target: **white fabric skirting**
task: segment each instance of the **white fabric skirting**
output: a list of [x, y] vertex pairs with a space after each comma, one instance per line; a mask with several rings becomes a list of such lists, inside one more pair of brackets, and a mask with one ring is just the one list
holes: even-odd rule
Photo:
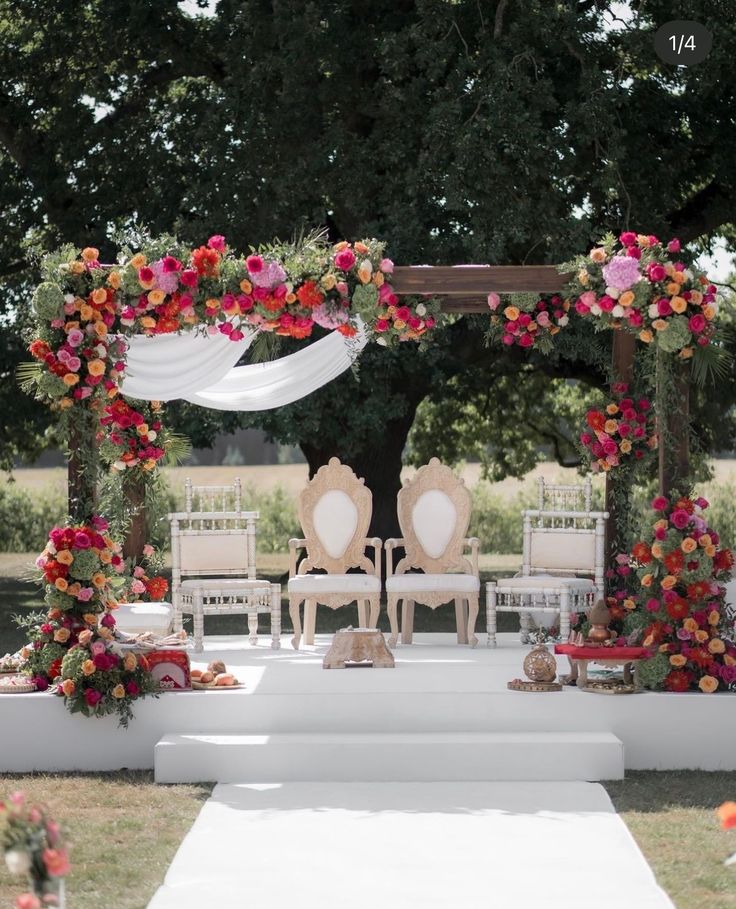
[[258, 411], [280, 407], [306, 396], [331, 381], [350, 367], [367, 342], [363, 324], [359, 319], [358, 334], [349, 340], [337, 331], [295, 353], [274, 361], [237, 367], [235, 365], [254, 339], [256, 333], [249, 330], [241, 341], [232, 341], [222, 334], [212, 335], [188, 334], [183, 335], [137, 336], [128, 339], [126, 374], [122, 386], [122, 393], [135, 399], [164, 401], [183, 399], [204, 407], [221, 410]]

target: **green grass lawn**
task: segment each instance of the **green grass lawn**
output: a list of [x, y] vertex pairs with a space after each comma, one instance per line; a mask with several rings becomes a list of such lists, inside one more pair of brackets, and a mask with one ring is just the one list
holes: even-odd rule
[[[144, 909], [162, 880], [177, 848], [212, 789], [211, 785], [156, 786], [149, 772], [122, 772], [113, 774], [16, 775], [0, 776], [0, 799], [16, 789], [24, 789], [32, 800], [46, 802], [67, 830], [73, 869], [67, 883], [67, 905], [112, 909]], [[616, 806], [629, 827], [661, 883], [679, 909], [731, 909], [736, 906], [736, 868], [725, 868], [721, 861], [736, 848], [736, 834], [720, 831], [714, 812], [719, 803], [736, 795], [736, 773], [703, 773], [690, 771], [673, 773], [631, 772], [625, 781], [605, 784]], [[22, 879], [12, 878], [0, 864], [0, 906], [10, 906], [23, 885]], [[615, 886], [617, 869], [612, 866], [606, 886]], [[528, 856], [531, 868], [535, 857]]]

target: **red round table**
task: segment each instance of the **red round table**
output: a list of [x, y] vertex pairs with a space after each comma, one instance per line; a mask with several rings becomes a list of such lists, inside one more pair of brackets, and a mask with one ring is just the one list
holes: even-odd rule
[[634, 665], [639, 661], [649, 658], [650, 652], [646, 647], [616, 646], [578, 646], [571, 644], [558, 644], [554, 647], [555, 654], [568, 656], [571, 667], [571, 675], [564, 681], [575, 682], [578, 687], [583, 688], [587, 686], [587, 674], [588, 664], [593, 662], [605, 666], [615, 668], [622, 665], [624, 684], [631, 684], [633, 678], [636, 685], [636, 675], [633, 671]]

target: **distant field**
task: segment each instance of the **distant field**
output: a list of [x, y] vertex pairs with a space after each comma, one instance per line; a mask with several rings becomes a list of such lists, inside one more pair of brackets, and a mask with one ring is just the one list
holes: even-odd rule
[[[240, 477], [244, 485], [251, 484], [261, 491], [268, 491], [279, 486], [293, 494], [302, 488], [308, 477], [307, 464], [290, 464], [286, 465], [224, 466], [198, 466], [163, 468], [172, 489], [182, 488], [186, 477], [191, 477], [195, 485], [223, 485], [232, 483], [236, 477]], [[562, 468], [551, 462], [544, 462], [522, 480], [510, 479], [489, 486], [495, 494], [505, 498], [514, 498], [522, 487], [542, 476], [549, 480], [565, 478], [569, 482], [579, 482], [579, 475], [576, 470]], [[64, 483], [66, 474], [63, 468], [30, 468], [15, 470], [14, 479], [20, 486], [37, 489]], [[736, 459], [715, 460], [715, 483], [736, 482]], [[468, 464], [460, 472], [470, 488], [480, 481], [480, 465]], [[416, 471], [412, 468], [405, 468], [401, 476], [409, 477]], [[596, 477], [594, 483], [603, 484], [603, 478]]]

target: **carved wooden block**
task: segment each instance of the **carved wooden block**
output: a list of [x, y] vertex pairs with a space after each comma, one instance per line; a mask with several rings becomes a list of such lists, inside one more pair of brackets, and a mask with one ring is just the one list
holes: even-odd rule
[[395, 668], [394, 658], [387, 646], [382, 632], [376, 629], [347, 629], [336, 632], [335, 636], [329, 650], [323, 659], [323, 669], [339, 669], [346, 668], [346, 664], [369, 664], [374, 668]]

